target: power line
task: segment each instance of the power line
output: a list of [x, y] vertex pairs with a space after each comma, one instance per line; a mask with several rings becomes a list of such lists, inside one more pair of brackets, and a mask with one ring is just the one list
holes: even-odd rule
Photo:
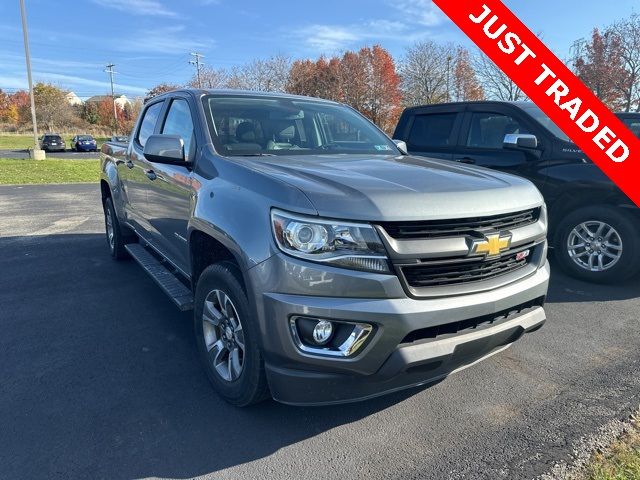
[[194, 59], [196, 60], [190, 60], [189, 63], [196, 66], [198, 88], [202, 88], [201, 81], [201, 77], [200, 75], [201, 71], [201, 67], [204, 63], [200, 61], [200, 58], [204, 58], [204, 55], [201, 54], [197, 52], [191, 52], [190, 55], [196, 58]]
[[115, 100], [114, 87], [113, 77], [116, 72], [112, 71], [116, 64], [111, 63], [106, 66], [106, 71], [109, 75], [110, 79], [111, 91], [112, 102], [113, 106], [114, 120], [114, 133], [117, 134], [118, 129], [117, 112]]

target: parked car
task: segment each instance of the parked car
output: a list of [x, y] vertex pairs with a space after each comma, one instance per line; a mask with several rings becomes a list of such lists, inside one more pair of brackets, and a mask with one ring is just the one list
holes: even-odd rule
[[529, 181], [508, 174], [404, 155], [384, 133], [351, 108], [330, 101], [286, 95], [186, 89], [153, 97], [141, 112], [129, 146], [108, 142], [101, 148], [101, 188], [108, 245], [113, 258], [134, 257], [181, 309], [193, 308], [197, 348], [210, 381], [221, 396], [235, 405], [248, 405], [269, 396], [289, 404], [331, 404], [364, 399], [416, 385], [431, 383], [500, 351], [545, 322], [544, 304], [549, 278], [546, 238], [547, 218], [542, 196]]
[[[503, 102], [483, 101], [444, 104], [409, 108], [404, 111], [395, 130], [394, 138], [405, 142], [411, 154], [486, 167], [521, 176], [532, 181], [544, 195], [550, 216], [550, 241], [561, 266], [572, 275], [585, 280], [597, 282], [621, 281], [635, 275], [640, 269], [640, 210], [615, 185], [536, 105], [530, 102]], [[632, 121], [624, 115], [620, 115], [624, 122]], [[636, 115], [631, 127], [638, 124]]]
[[66, 144], [63, 138], [58, 134], [49, 133], [44, 135], [40, 139], [40, 148], [46, 152], [55, 151], [66, 151]]
[[71, 148], [77, 152], [86, 151], [97, 151], [97, 143], [94, 137], [90, 135], [78, 135], [74, 136], [71, 142]]
[[129, 142], [129, 137], [127, 136], [113, 136], [110, 138], [110, 142], [124, 144], [128, 144]]

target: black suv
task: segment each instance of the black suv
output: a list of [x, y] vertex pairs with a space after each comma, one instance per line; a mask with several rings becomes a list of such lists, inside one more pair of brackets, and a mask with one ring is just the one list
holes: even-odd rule
[[[618, 281], [631, 277], [640, 270], [640, 209], [594, 164], [584, 154], [536, 105], [530, 102], [509, 102], [484, 101], [432, 105], [408, 108], [403, 113], [395, 130], [394, 139], [405, 141], [410, 154], [432, 157], [496, 169], [524, 177], [532, 181], [544, 195], [550, 214], [550, 238], [560, 264], [570, 273], [585, 280], [600, 282]], [[635, 134], [640, 133], [640, 114], [618, 114]]]
[[40, 140], [40, 145], [41, 149], [48, 152], [51, 151], [66, 151], [66, 146], [65, 142], [62, 137], [58, 134], [45, 134]]

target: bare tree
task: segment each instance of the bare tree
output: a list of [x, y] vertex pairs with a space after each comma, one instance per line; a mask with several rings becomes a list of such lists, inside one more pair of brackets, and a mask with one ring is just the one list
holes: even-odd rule
[[239, 88], [258, 91], [263, 91], [282, 92], [286, 91], [287, 84], [291, 67], [291, 59], [283, 55], [277, 55], [264, 59], [256, 59], [244, 66], [233, 68], [226, 81], [228, 88]]
[[624, 68], [627, 72], [627, 75], [617, 79], [616, 85], [623, 99], [623, 107], [625, 111], [629, 111], [633, 108], [640, 112], [640, 14], [634, 13], [629, 17], [614, 24], [610, 30], [616, 38], [620, 48], [620, 56], [622, 59]]
[[[222, 88], [226, 88], [229, 78], [228, 73], [223, 69], [214, 69], [204, 65], [200, 70], [200, 85], [204, 88], [209, 89]], [[198, 85], [198, 75], [195, 74], [188, 83], [187, 86], [196, 88]]]
[[485, 95], [489, 99], [508, 101], [514, 101], [525, 100], [527, 97], [517, 85], [492, 61], [483, 52], [479, 51], [473, 62], [474, 68], [479, 81]]
[[439, 103], [450, 100], [450, 92], [453, 82], [452, 69], [457, 50], [453, 44], [441, 44], [431, 41], [424, 41], [416, 44], [407, 50], [405, 57], [400, 64], [400, 72], [404, 103], [409, 106], [414, 105]]

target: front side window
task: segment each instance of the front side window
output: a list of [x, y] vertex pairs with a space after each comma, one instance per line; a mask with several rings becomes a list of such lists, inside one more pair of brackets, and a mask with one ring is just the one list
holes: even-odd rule
[[187, 101], [182, 99], [174, 99], [171, 104], [162, 130], [162, 134], [178, 135], [183, 139], [184, 143], [185, 158], [188, 160], [192, 157], [191, 152], [191, 148], [193, 144], [194, 128], [189, 106]]
[[469, 133], [467, 137], [466, 146], [474, 148], [487, 148], [498, 149], [503, 147], [505, 134], [525, 134], [530, 133], [517, 120], [510, 116], [497, 113], [473, 113], [472, 115]]
[[434, 148], [442, 148], [450, 145], [452, 133], [457, 115], [456, 113], [447, 113], [445, 114], [433, 114], [417, 115], [414, 119], [408, 139], [408, 144], [410, 149]]
[[564, 141], [568, 142], [572, 142], [572, 140], [549, 118], [540, 108], [535, 105], [531, 105], [526, 107], [523, 107], [524, 111], [530, 115], [535, 120], [539, 123], [549, 131], [556, 137]]
[[216, 151], [223, 155], [262, 155], [375, 154], [398, 155], [399, 151], [393, 142], [368, 120], [346, 106], [326, 102], [282, 97], [211, 95], [203, 99]]
[[154, 133], [156, 124], [162, 108], [163, 102], [158, 102], [148, 107], [144, 114], [137, 137], [138, 142], [143, 148], [145, 144], [148, 137]]

